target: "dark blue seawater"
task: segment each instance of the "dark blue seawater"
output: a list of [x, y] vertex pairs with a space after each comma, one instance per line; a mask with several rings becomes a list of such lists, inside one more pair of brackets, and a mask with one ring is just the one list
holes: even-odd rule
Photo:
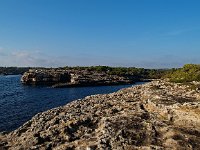
[[[14, 76], [0, 76], [0, 131], [10, 131], [15, 129], [30, 119], [39, 112], [45, 111], [52, 108], [64, 105], [74, 100], [90, 95], [108, 93], [114, 92], [122, 88], [133, 86], [131, 85], [105, 86], [89, 87], [66, 88], [53, 88], [42, 86], [27, 86], [20, 84], [20, 75]], [[142, 84], [141, 82], [136, 84]]]

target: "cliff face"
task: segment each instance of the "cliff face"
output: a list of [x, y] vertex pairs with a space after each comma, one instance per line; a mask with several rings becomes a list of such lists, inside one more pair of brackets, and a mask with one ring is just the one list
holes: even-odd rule
[[199, 89], [191, 89], [191, 87], [187, 85], [183, 85], [175, 84], [163, 81], [152, 81], [152, 82], [134, 87], [123, 89], [115, 93], [89, 96], [83, 99], [74, 101], [64, 106], [47, 111], [36, 115], [32, 119], [16, 130], [0, 137], [0, 146], [5, 149], [11, 149], [15, 150], [20, 149], [55, 149], [59, 150], [70, 149], [103, 149], [123, 150], [142, 149], [157, 149], [161, 150], [166, 149], [199, 149], [200, 145], [200, 93]]
[[129, 77], [114, 75], [110, 75], [104, 72], [100, 73], [95, 71], [90, 71], [84, 70], [80, 71], [74, 70], [53, 70], [55, 69], [47, 70], [43, 70], [45, 69], [39, 70], [33, 70], [31, 69], [27, 72], [25, 72], [21, 79], [22, 83], [27, 84], [38, 84], [53, 85], [53, 87], [61, 87], [80, 86], [100, 85], [125, 84], [127, 84], [135, 82], [133, 81], [135, 80]]
[[29, 71], [25, 72], [21, 78], [21, 82], [25, 84], [52, 84], [62, 82], [60, 83], [65, 82], [70, 82], [70, 73], [67, 71], [56, 71], [52, 69], [53, 70], [44, 70], [30, 69]]

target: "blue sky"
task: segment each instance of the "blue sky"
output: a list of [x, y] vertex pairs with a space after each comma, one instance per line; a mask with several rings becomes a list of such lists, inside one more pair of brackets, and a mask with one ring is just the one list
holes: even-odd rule
[[149, 68], [164, 68], [179, 67], [187, 63], [200, 63], [200, 1], [196, 0], [0, 0], [0, 66], [43, 66], [48, 67], [67, 66], [86, 66], [97, 65], [120, 66], [131, 66]]

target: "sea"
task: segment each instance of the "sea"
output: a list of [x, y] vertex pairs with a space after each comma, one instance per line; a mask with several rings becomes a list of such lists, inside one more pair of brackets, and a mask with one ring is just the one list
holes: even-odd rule
[[87, 96], [97, 94], [103, 94], [115, 92], [123, 88], [143, 84], [143, 82], [139, 82], [132, 85], [125, 85], [103, 86], [82, 87], [66, 88], [53, 88], [46, 86], [31, 86], [23, 85], [20, 81], [21, 75], [10, 75], [6, 76], [0, 76], [0, 132], [9, 132], [16, 129], [30, 119], [35, 115], [40, 112], [46, 111], [46, 110], [64, 105], [74, 100], [86, 97]]

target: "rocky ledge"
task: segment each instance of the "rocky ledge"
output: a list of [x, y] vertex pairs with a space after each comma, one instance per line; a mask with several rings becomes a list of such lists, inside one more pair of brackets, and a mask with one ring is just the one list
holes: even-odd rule
[[99, 149], [104, 150], [108, 149], [121, 150], [154, 149], [161, 150], [165, 149], [169, 150], [174, 149], [181, 150], [200, 149], [200, 93], [199, 88], [196, 87], [198, 83], [192, 83], [189, 85], [184, 85], [171, 83], [164, 81], [152, 81], [152, 82], [124, 89], [114, 93], [109, 94], [89, 96], [79, 100], [74, 101], [64, 106], [49, 110], [38, 114], [19, 128], [12, 132], [0, 136], [0, 145], [2, 149], [9, 149], [13, 150], [24, 149], [33, 149], [48, 150], [52, 149], [59, 150], [71, 150], [75, 149], [80, 150], [84, 149], [92, 150]]
[[39, 84], [46, 85], [50, 85], [55, 88], [62, 87], [68, 87], [85, 86], [89, 86], [108, 85], [129, 84], [134, 83], [136, 79], [132, 76], [127, 76], [111, 75], [105, 72], [101, 72], [85, 70], [78, 70], [50, 69], [30, 69], [30, 70], [24, 73], [21, 79], [21, 82], [25, 84], [32, 84], [36, 85]]

